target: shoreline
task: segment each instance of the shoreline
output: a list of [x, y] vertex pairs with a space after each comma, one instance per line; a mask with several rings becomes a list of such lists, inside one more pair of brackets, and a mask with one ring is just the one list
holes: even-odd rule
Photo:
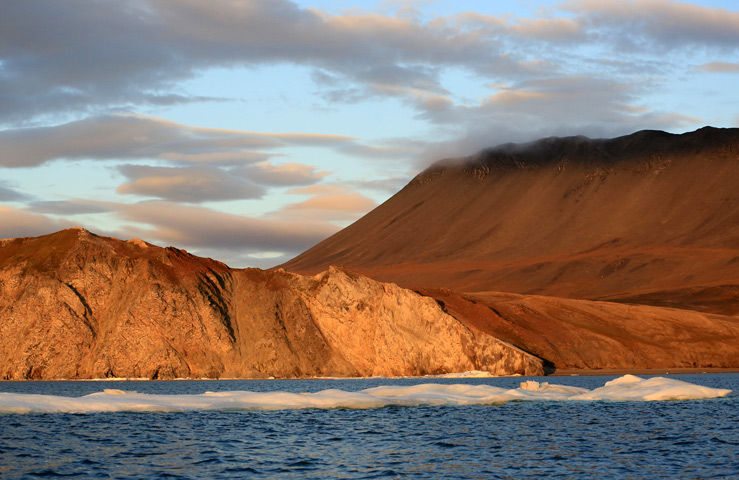
[[651, 375], [690, 374], [713, 373], [739, 373], [739, 367], [708, 367], [704, 368], [696, 367], [682, 367], [680, 368], [640, 368], [618, 369], [558, 369], [547, 375], [547, 377], [568, 376], [587, 376], [610, 375]]
[[0, 384], [7, 382], [134, 382], [169, 381], [175, 382], [182, 381], [263, 381], [286, 380], [302, 381], [313, 380], [371, 380], [386, 379], [390, 380], [399, 379], [426, 379], [430, 380], [447, 379], [500, 378], [541, 378], [575, 376], [621, 376], [629, 374], [634, 375], [654, 375], [688, 374], [739, 373], [739, 367], [709, 367], [705, 368], [687, 367], [679, 368], [639, 368], [617, 369], [557, 369], [552, 373], [541, 376], [525, 376], [520, 374], [502, 375], [483, 375], [478, 371], [436, 375], [406, 376], [343, 377], [268, 378], [191, 378], [151, 379], [138, 377], [132, 378], [94, 378], [60, 379], [36, 379], [0, 380]]

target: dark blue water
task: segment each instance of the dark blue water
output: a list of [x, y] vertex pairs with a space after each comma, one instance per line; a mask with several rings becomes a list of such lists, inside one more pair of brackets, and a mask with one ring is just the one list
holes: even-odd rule
[[[366, 410], [314, 410], [158, 413], [0, 414], [0, 478], [184, 478], [328, 478], [347, 479], [370, 478], [449, 479], [591, 478], [636, 479], [669, 478], [739, 478], [739, 374], [672, 375], [690, 383], [735, 390], [729, 397], [709, 400], [654, 402], [515, 402], [496, 406], [394, 407]], [[513, 388], [526, 378], [494, 379], [430, 379], [377, 380], [110, 382], [2, 382], [0, 391], [79, 396], [111, 388], [170, 394], [231, 390], [313, 392], [333, 388], [354, 391], [379, 385], [427, 383], [481, 383]], [[535, 379], [593, 389], [615, 377], [553, 377]]]

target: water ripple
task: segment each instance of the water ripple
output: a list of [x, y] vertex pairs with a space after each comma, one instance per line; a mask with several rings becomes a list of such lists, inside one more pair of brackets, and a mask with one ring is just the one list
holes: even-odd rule
[[[390, 408], [367, 410], [330, 410], [152, 413], [123, 413], [2, 415], [0, 419], [0, 476], [4, 479], [47, 478], [138, 478], [373, 479], [469, 479], [576, 478], [633, 479], [670, 478], [736, 478], [739, 471], [738, 455], [739, 396], [715, 400], [644, 403], [511, 403], [497, 407], [481, 406]], [[170, 388], [186, 394], [188, 389], [234, 390], [234, 383], [169, 382]], [[694, 382], [739, 390], [739, 375], [702, 376]], [[325, 383], [281, 382], [279, 388], [305, 391], [335, 388]], [[339, 388], [361, 390], [373, 385], [367, 381], [342, 381]], [[154, 388], [166, 393], [163, 383], [136, 384], [135, 389]], [[589, 388], [590, 379], [571, 379]], [[267, 383], [265, 389], [276, 389], [277, 382]], [[27, 381], [26, 388], [42, 388]]]

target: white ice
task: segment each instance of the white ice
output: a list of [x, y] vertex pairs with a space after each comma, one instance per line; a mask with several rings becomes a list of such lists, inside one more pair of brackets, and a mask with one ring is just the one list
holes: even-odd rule
[[672, 379], [657, 377], [646, 379], [627, 374], [593, 390], [530, 380], [521, 383], [519, 388], [509, 389], [485, 385], [464, 385], [423, 384], [411, 386], [380, 386], [356, 392], [337, 390], [326, 390], [314, 393], [266, 392], [235, 391], [185, 395], [148, 394], [111, 389], [81, 397], [67, 397], [51, 395], [0, 393], [0, 413], [37, 413], [68, 412], [72, 413], [138, 411], [250, 410], [323, 409], [365, 409], [392, 406], [449, 405], [498, 405], [513, 401], [639, 401], [707, 399], [727, 396], [732, 390], [710, 388]]

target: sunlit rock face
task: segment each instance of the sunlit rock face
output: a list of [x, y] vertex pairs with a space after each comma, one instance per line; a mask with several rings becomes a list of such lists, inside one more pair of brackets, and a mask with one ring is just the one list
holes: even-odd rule
[[30, 379], [129, 377], [160, 378], [239, 378], [434, 374], [483, 369], [495, 374], [543, 374], [541, 360], [474, 328], [465, 326], [443, 311], [435, 301], [411, 291], [334, 268], [314, 277], [253, 269], [233, 270], [218, 261], [200, 258], [174, 248], [160, 248], [135, 239], [127, 242], [94, 235], [80, 228], [42, 237], [4, 240], [0, 248], [0, 376], [5, 379]]
[[294, 276], [299, 282], [294, 294], [301, 298], [326, 342], [348, 362], [360, 376], [391, 375], [418, 375], [468, 371], [479, 369], [501, 375], [516, 372], [527, 374], [542, 373], [541, 361], [491, 336], [467, 327], [441, 309], [437, 301], [393, 284], [376, 282], [366, 277], [331, 267], [328, 271], [311, 278]]

